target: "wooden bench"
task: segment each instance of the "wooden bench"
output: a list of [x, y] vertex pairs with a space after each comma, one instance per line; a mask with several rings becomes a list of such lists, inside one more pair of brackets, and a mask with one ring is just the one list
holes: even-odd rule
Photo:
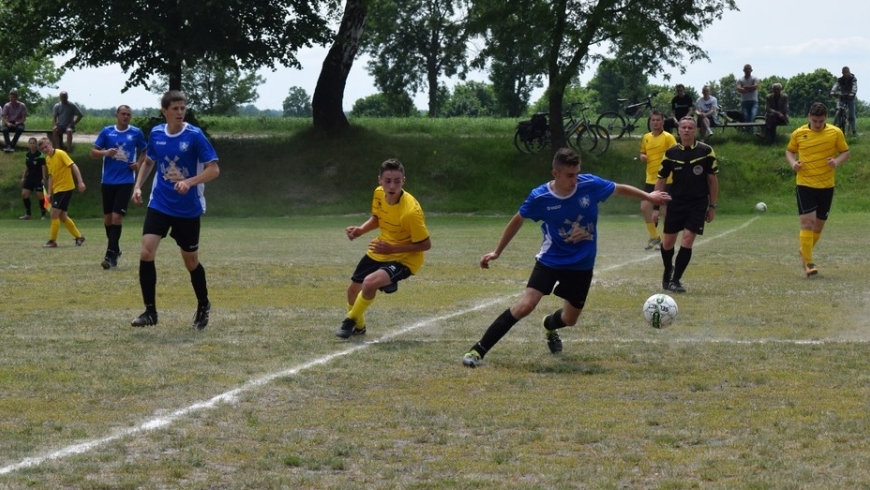
[[[22, 138], [18, 140], [20, 145], [23, 139], [23, 141], [26, 146], [27, 139], [23, 138], [23, 135], [31, 134], [40, 135], [45, 135], [53, 143], [53, 129], [33, 129], [27, 128], [22, 131]], [[15, 131], [10, 130], [10, 135]]]

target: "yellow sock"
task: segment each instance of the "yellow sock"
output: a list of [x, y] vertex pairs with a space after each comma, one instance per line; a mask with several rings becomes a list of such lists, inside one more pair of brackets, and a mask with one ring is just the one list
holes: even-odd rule
[[801, 230], [799, 236], [799, 240], [801, 253], [805, 262], [808, 263], [813, 263], [812, 249], [813, 251], [813, 232], [810, 230]]
[[813, 246], [815, 246], [818, 242], [820, 238], [821, 234], [819, 231], [819, 233], [813, 232]]
[[647, 230], [651, 239], [655, 239], [659, 238], [659, 235], [657, 231], [655, 223], [651, 222], [647, 222], [646, 225]]
[[[365, 320], [364, 313], [358, 320], [354, 320], [356, 321], [357, 328], [361, 328], [365, 327]], [[353, 307], [353, 305], [348, 303], [347, 307], [347, 311], [350, 312]]]
[[82, 235], [71, 218], [67, 217], [64, 223], [65, 228], [76, 238], [80, 238]]
[[360, 320], [364, 319], [364, 314], [368, 307], [373, 303], [374, 299], [368, 300], [363, 297], [362, 292], [360, 292], [357, 297], [352, 308], [348, 313], [348, 318], [352, 319], [357, 322], [357, 326]]
[[60, 226], [60, 220], [58, 219], [53, 218], [52, 220], [51, 218], [50, 237], [50, 241], [56, 241], [58, 234]]

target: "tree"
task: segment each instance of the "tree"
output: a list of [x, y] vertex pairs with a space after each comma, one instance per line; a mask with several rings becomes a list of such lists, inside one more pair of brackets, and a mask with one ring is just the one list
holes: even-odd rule
[[598, 92], [602, 110], [619, 110], [622, 106], [618, 99], [627, 99], [632, 103], [644, 101], [649, 92], [649, 84], [648, 77], [641, 70], [614, 59], [605, 59], [600, 62], [594, 76], [587, 85], [589, 89]]
[[[196, 112], [207, 115], [225, 115], [230, 116], [238, 114], [240, 106], [255, 101], [259, 96], [256, 88], [265, 82], [264, 78], [252, 71], [243, 74], [236, 65], [223, 62], [219, 60], [198, 60], [190, 64], [185, 61], [182, 73], [182, 84], [187, 100], [188, 107]], [[150, 90], [154, 93], [161, 95], [167, 91], [169, 85], [165, 82], [156, 81], [151, 84]]]
[[517, 11], [523, 11], [524, 42], [528, 42], [542, 56], [547, 80], [548, 107], [551, 130], [554, 145], [565, 146], [564, 129], [561, 114], [565, 89], [590, 63], [604, 59], [605, 53], [648, 76], [663, 73], [666, 65], [680, 68], [682, 74], [685, 70], [680, 63], [686, 55], [689, 63], [709, 58], [701, 46], [700, 33], [723, 15], [725, 8], [736, 9], [736, 0], [674, 0], [667, 2], [645, 2], [625, 0], [470, 0], [477, 14], [485, 17], [494, 26]]
[[295, 55], [301, 47], [328, 42], [330, 33], [326, 18], [335, 3], [330, 0], [231, 0], [195, 2], [172, 0], [136, 1], [120, 0], [4, 0], [7, 9], [0, 9], [0, 23], [6, 31], [3, 44], [41, 49], [50, 57], [72, 53], [63, 68], [90, 67], [117, 64], [128, 74], [125, 89], [135, 86], [147, 87], [154, 74], [166, 75], [169, 89], [182, 89], [182, 74], [184, 61], [207, 59], [228, 62], [251, 69], [262, 66], [274, 68], [278, 65], [301, 67]]
[[55, 87], [61, 76], [61, 72], [49, 58], [40, 55], [26, 56], [16, 55], [10, 59], [0, 54], [0, 87], [5, 91], [1, 100], [5, 100], [8, 90], [17, 89], [20, 101], [24, 103], [32, 114], [36, 114], [36, 110], [42, 103], [42, 97], [38, 91], [39, 88], [48, 87]]
[[413, 101], [407, 93], [402, 93], [398, 95], [394, 94], [374, 94], [357, 100], [354, 104], [350, 115], [356, 117], [379, 117], [383, 118], [394, 117], [411, 117], [419, 114], [416, 109]]
[[809, 113], [810, 106], [816, 102], [824, 102], [829, 108], [829, 112], [832, 116], [835, 108], [835, 100], [830, 95], [830, 91], [837, 77], [826, 69], [820, 68], [809, 74], [801, 73], [790, 78], [784, 89], [789, 98], [789, 106], [790, 118], [804, 116]]
[[360, 45], [360, 40], [364, 31], [367, 16], [368, 0], [346, 0], [345, 8], [340, 25], [339, 30], [323, 64], [317, 83], [312, 101], [313, 123], [315, 127], [328, 132], [339, 132], [349, 126], [348, 122], [343, 110], [343, 103], [344, 91], [348, 75]]
[[428, 93], [428, 111], [430, 118], [439, 115], [440, 105], [445, 101], [439, 100], [439, 77], [456, 75], [465, 64], [467, 32], [455, 13], [459, 0], [372, 0], [371, 15], [364, 40], [365, 49], [372, 54], [372, 59], [368, 64], [368, 69], [374, 78], [375, 85], [384, 93], [421, 92], [425, 86]]
[[488, 117], [497, 115], [497, 104], [494, 90], [492, 86], [476, 81], [470, 81], [463, 84], [456, 85], [452, 94], [444, 105], [442, 116], [447, 117], [455, 117], [459, 116], [474, 117]]
[[312, 117], [312, 109], [310, 99], [307, 93], [303, 88], [296, 86], [289, 88], [289, 95], [283, 100], [283, 117]]

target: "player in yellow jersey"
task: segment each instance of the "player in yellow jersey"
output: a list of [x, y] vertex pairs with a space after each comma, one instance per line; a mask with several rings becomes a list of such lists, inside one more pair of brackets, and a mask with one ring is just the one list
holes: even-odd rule
[[799, 127], [792, 133], [785, 155], [791, 167], [796, 173], [796, 192], [798, 212], [800, 217], [799, 250], [802, 260], [804, 271], [808, 277], [816, 275], [818, 271], [813, 258], [813, 249], [819, 239], [830, 212], [834, 193], [836, 168], [846, 162], [850, 156], [849, 147], [841, 130], [835, 126], [827, 124], [827, 107], [821, 103], [813, 103], [809, 111], [809, 124]]
[[[644, 191], [649, 193], [654, 190], [662, 159], [666, 150], [676, 144], [676, 140], [672, 134], [664, 131], [664, 114], [656, 108], [650, 115], [650, 125], [651, 131], [642, 137], [640, 152], [640, 160], [645, 163], [645, 184]], [[665, 210], [643, 199], [640, 205], [641, 212], [645, 222], [649, 237], [645, 250], [660, 250], [661, 238], [656, 227], [659, 220], [659, 213], [664, 214]], [[668, 186], [665, 190], [667, 191], [674, 178], [670, 177], [667, 182]]]
[[379, 185], [374, 191], [371, 217], [360, 226], [350, 226], [345, 229], [348, 240], [353, 240], [372, 230], [379, 229], [380, 235], [369, 243], [367, 253], [359, 262], [351, 278], [351, 282], [347, 289], [347, 315], [334, 335], [343, 338], [365, 334], [366, 330], [364, 313], [374, 300], [378, 290], [388, 293], [396, 292], [399, 281], [417, 273], [424, 261], [424, 252], [432, 247], [422, 208], [415, 198], [402, 188], [406, 180], [404, 167], [398, 159], [389, 159], [381, 164], [378, 179]]
[[[55, 149], [48, 138], [42, 138], [38, 143], [39, 148], [45, 157], [47, 173], [49, 174], [47, 192], [50, 196], [51, 209], [50, 216], [51, 220], [50, 239], [43, 247], [48, 248], [57, 248], [56, 242], [60, 224], [63, 223], [65, 227], [75, 238], [75, 246], [81, 246], [85, 239], [72, 220], [68, 215], [68, 209], [74, 189], [84, 192], [86, 188], [79, 169], [66, 152], [59, 149]], [[74, 176], [78, 183], [77, 187], [72, 177]]]

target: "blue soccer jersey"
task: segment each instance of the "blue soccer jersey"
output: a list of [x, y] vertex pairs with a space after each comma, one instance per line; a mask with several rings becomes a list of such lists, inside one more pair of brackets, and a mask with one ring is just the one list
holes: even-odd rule
[[195, 218], [205, 212], [204, 184], [199, 184], [183, 195], [175, 191], [174, 184], [200, 173], [206, 163], [219, 160], [211, 144], [199, 128], [187, 123], [179, 133], [169, 135], [166, 131], [166, 124], [161, 124], [152, 128], [147, 146], [146, 157], [155, 163], [155, 171], [149, 203], [149, 207], [171, 216], [186, 218]]
[[95, 148], [106, 150], [115, 148], [118, 152], [113, 156], [104, 156], [102, 160], [102, 183], [111, 185], [126, 184], [133, 184], [135, 180], [135, 171], [130, 168], [130, 164], [137, 161], [139, 152], [144, 151], [146, 144], [144, 133], [138, 128], [134, 126], [129, 126], [124, 130], [120, 130], [113, 124], [102, 129], [94, 143]]
[[577, 180], [577, 186], [572, 194], [567, 196], [558, 196], [552, 192], [549, 183], [541, 185], [533, 190], [520, 208], [519, 214], [524, 218], [542, 222], [543, 241], [539, 253], [535, 256], [540, 263], [551, 268], [581, 270], [589, 270], [594, 267], [597, 245], [597, 233], [598, 203], [606, 200], [615, 190], [616, 184], [590, 174], [580, 174]]

